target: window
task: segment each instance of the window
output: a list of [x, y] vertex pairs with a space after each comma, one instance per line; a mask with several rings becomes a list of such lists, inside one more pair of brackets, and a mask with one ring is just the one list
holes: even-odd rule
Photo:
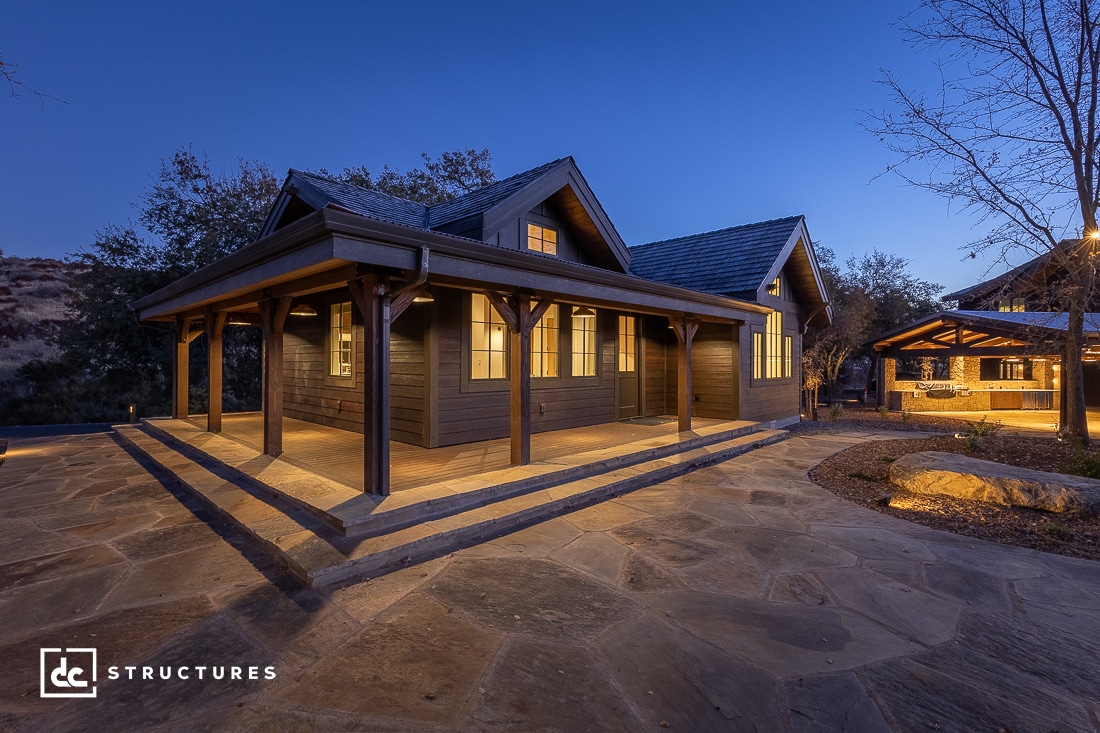
[[765, 378], [773, 379], [782, 377], [783, 347], [782, 320], [783, 313], [779, 311], [774, 311], [767, 317], [766, 328]]
[[503, 320], [493, 307], [487, 297], [479, 293], [471, 295], [471, 364], [470, 373], [471, 379], [507, 379], [506, 367], [507, 327]]
[[527, 249], [539, 252], [549, 255], [556, 255], [558, 238], [558, 233], [555, 229], [534, 224], [528, 223]]
[[559, 305], [551, 305], [533, 329], [531, 335], [531, 377], [559, 377], [559, 371]]
[[594, 310], [586, 307], [573, 307], [571, 312], [572, 356], [572, 376], [596, 376], [597, 354], [596, 350], [597, 318]]
[[619, 316], [618, 345], [618, 372], [636, 372], [636, 331], [635, 318], [631, 316]]
[[752, 332], [752, 347], [753, 379], [759, 379], [763, 378], [763, 363], [764, 359], [763, 338], [763, 333], [759, 332]]
[[783, 314], [779, 311], [773, 311], [767, 318], [764, 332], [752, 332], [752, 379], [770, 379], [789, 378], [793, 376], [793, 336], [783, 334]]
[[782, 298], [781, 283], [781, 277], [776, 277], [774, 281], [770, 284], [768, 288], [768, 292], [772, 295], [778, 298]]
[[995, 358], [981, 358], [979, 364], [979, 376], [982, 381], [992, 381], [1029, 380], [1033, 378], [1032, 360], [1012, 357], [1003, 359]]
[[352, 357], [353, 356], [351, 302], [333, 303], [330, 309], [329, 376], [346, 377], [353, 377]]
[[1026, 307], [1025, 298], [1020, 297], [1016, 298], [1006, 299], [998, 302], [998, 311], [1003, 312], [1026, 312]]

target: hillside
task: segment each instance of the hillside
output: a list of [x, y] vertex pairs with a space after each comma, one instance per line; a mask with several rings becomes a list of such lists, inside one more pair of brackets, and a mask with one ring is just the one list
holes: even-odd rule
[[20, 387], [15, 378], [15, 373], [22, 365], [34, 359], [50, 358], [56, 356], [56, 349], [47, 343], [47, 338], [52, 331], [66, 321], [65, 302], [70, 293], [70, 284], [74, 275], [80, 271], [82, 266], [52, 259], [7, 257], [0, 255], [0, 389], [11, 392], [20, 392]]

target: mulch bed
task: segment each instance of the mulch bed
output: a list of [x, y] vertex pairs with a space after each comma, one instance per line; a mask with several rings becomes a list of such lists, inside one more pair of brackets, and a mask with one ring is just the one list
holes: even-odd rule
[[[861, 429], [894, 430], [898, 429], [950, 433], [936, 437], [869, 441], [849, 448], [827, 459], [810, 471], [810, 478], [819, 485], [844, 499], [914, 523], [974, 538], [1093, 560], [1100, 560], [1100, 518], [1059, 514], [951, 498], [909, 493], [889, 483], [889, 469], [892, 462], [906, 454], [930, 450], [950, 452], [1037, 470], [1058, 471], [1073, 454], [1069, 446], [1054, 439], [1000, 434], [983, 438], [978, 452], [970, 453], [963, 440], [953, 436], [967, 429], [966, 421], [917, 415], [909, 416], [903, 423], [898, 415], [885, 419], [856, 414], [832, 422], [803, 423], [794, 429], [798, 433]], [[891, 496], [889, 505], [882, 498]]]

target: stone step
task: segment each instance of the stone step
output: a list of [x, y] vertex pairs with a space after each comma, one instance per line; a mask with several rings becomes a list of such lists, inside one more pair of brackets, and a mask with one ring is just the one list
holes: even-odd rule
[[370, 496], [339, 482], [315, 474], [304, 466], [282, 459], [272, 459], [251, 448], [226, 437], [208, 433], [195, 427], [184, 439], [160, 427], [155, 420], [142, 423], [151, 435], [218, 473], [215, 460], [242, 482], [250, 483], [259, 491], [277, 496], [312, 514], [344, 535], [364, 538], [420, 524], [427, 519], [441, 518], [520, 495], [603, 474], [652, 460], [746, 436], [760, 428], [756, 422], [727, 423], [716, 429], [704, 429], [693, 435], [673, 434], [644, 439], [625, 446], [590, 451], [528, 465], [488, 471], [472, 476], [445, 480], [394, 493], [385, 497]]
[[121, 426], [115, 429], [122, 439], [145, 454], [232, 523], [251, 536], [302, 582], [311, 586], [328, 585], [377, 574], [442, 555], [472, 543], [498, 537], [547, 519], [732, 458], [787, 437], [785, 431], [762, 431], [711, 444], [514, 496], [440, 517], [426, 518], [415, 524], [366, 538], [348, 538], [306, 511], [216, 473], [134, 426]]

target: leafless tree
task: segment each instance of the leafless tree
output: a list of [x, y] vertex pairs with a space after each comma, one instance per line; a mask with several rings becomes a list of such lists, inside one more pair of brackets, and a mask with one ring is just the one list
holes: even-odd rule
[[903, 28], [914, 47], [933, 50], [940, 60], [941, 84], [932, 94], [907, 90], [898, 77], [887, 72], [883, 81], [891, 93], [896, 110], [870, 115], [865, 125], [901, 157], [898, 165], [890, 167], [910, 184], [937, 193], [980, 213], [992, 228], [988, 236], [970, 245], [972, 255], [986, 251], [1004, 263], [1023, 252], [1035, 255], [1050, 253], [1064, 274], [1055, 303], [1069, 315], [1063, 362], [1066, 398], [1062, 405], [1062, 425], [1069, 434], [1088, 445], [1081, 360], [1083, 321], [1095, 283], [1100, 127], [1098, 90], [1100, 59], [1100, 26], [1094, 0], [924, 0], [916, 11], [903, 20]]
[[63, 101], [30, 87], [18, 78], [18, 73], [19, 69], [18, 65], [6, 62], [0, 57], [0, 81], [8, 85], [11, 96], [19, 96], [23, 93], [28, 93], [44, 101], [46, 99], [52, 99], [56, 101]]

